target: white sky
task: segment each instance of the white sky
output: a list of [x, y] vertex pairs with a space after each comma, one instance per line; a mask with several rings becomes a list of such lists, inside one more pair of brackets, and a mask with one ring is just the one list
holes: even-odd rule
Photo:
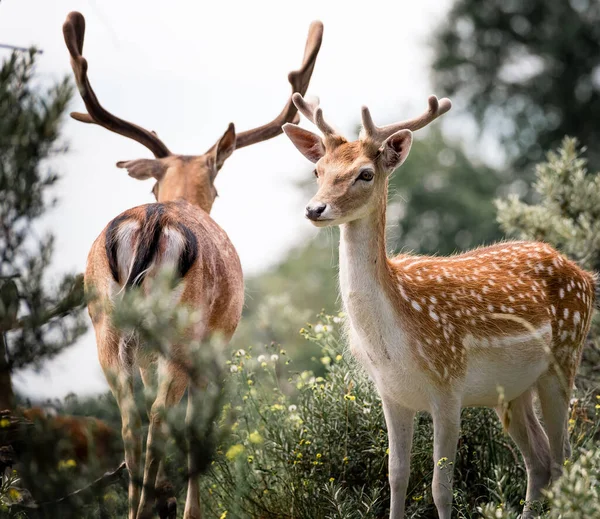
[[[286, 73], [300, 65], [309, 24], [313, 19], [323, 20], [325, 28], [323, 42], [308, 93], [319, 96], [327, 118], [343, 131], [350, 133], [359, 120], [360, 106], [367, 103], [377, 121], [386, 122], [423, 111], [429, 93], [430, 33], [450, 5], [450, 0], [406, 0], [355, 2], [333, 0], [253, 1], [57, 0], [6, 0], [0, 4], [0, 42], [42, 48], [38, 71], [45, 80], [72, 74], [61, 28], [68, 11], [80, 10], [87, 19], [84, 55], [89, 61], [89, 78], [102, 104], [116, 115], [156, 131], [174, 153], [200, 154], [210, 147], [232, 120], [240, 131], [265, 123], [280, 112], [290, 92]], [[294, 185], [309, 173], [310, 166], [283, 135], [275, 139], [234, 153], [222, 170], [216, 183], [220, 195], [211, 215], [227, 231], [238, 251], [247, 276], [275, 264], [290, 246], [310, 238], [314, 230], [303, 218], [304, 198]], [[129, 207], [155, 201], [150, 193], [152, 181], [138, 182], [114, 166], [116, 161], [153, 156], [135, 141], [68, 119], [63, 130], [71, 151], [57, 163], [63, 177], [56, 191], [61, 203], [44, 221], [56, 236], [55, 266], [58, 271], [83, 272], [89, 247], [108, 221]], [[15, 380], [18, 389], [34, 397], [61, 397], [71, 391], [82, 394], [100, 391], [107, 387], [97, 361], [95, 343], [91, 330], [79, 343], [48, 364], [43, 374], [20, 373]], [[84, 111], [83, 102], [76, 95], [71, 110]]]

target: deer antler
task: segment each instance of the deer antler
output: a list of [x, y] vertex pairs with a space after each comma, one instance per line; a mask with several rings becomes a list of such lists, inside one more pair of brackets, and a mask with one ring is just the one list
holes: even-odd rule
[[85, 123], [97, 124], [109, 130], [134, 140], [148, 148], [158, 159], [172, 155], [165, 144], [158, 138], [156, 134], [134, 124], [116, 117], [101, 106], [91, 86], [87, 76], [88, 63], [82, 55], [85, 30], [85, 20], [82, 14], [78, 12], [70, 12], [63, 26], [63, 31], [65, 42], [71, 56], [71, 65], [75, 76], [75, 80], [81, 96], [89, 113], [81, 113], [75, 112], [71, 113], [71, 117]]
[[296, 107], [292, 101], [292, 97], [298, 94], [301, 96], [305, 94], [309, 84], [319, 50], [321, 45], [323, 33], [323, 24], [319, 21], [315, 21], [310, 26], [305, 49], [302, 66], [296, 71], [290, 72], [288, 79], [292, 87], [292, 95], [286, 104], [283, 110], [274, 120], [263, 126], [237, 134], [236, 145], [236, 149], [242, 148], [274, 137], [282, 133], [282, 126], [286, 123], [290, 122], [297, 123], [299, 120]]
[[319, 99], [316, 97], [311, 98], [311, 100], [304, 99], [300, 93], [295, 93], [292, 97], [292, 101], [301, 113], [318, 127], [321, 132], [326, 136], [333, 136], [337, 134], [333, 127], [324, 120], [323, 112], [319, 105]]
[[374, 141], [380, 143], [396, 132], [402, 129], [407, 129], [414, 131], [421, 129], [430, 123], [434, 120], [450, 110], [451, 106], [451, 102], [448, 98], [444, 98], [438, 101], [437, 96], [430, 96], [428, 99], [428, 110], [421, 115], [413, 119], [388, 125], [381, 127], [377, 127], [374, 123], [369, 110], [365, 105], [362, 109], [362, 116], [363, 130], [360, 135], [362, 139]]

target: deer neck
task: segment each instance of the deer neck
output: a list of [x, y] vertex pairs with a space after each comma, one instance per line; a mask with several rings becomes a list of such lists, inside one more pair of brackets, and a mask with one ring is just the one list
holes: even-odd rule
[[381, 293], [384, 285], [390, 278], [390, 274], [386, 249], [386, 233], [387, 183], [384, 192], [380, 195], [375, 210], [363, 218], [341, 225], [340, 248], [340, 283], [342, 295], [347, 305], [346, 299], [351, 293], [361, 293], [366, 294]]

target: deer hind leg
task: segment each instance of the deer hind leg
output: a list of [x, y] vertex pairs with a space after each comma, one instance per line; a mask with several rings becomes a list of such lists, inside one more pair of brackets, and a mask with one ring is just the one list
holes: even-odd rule
[[[533, 403], [533, 389], [529, 390], [510, 402], [510, 410], [508, 432], [523, 456], [527, 472], [527, 481], [526, 502], [523, 512], [522, 518], [532, 517], [534, 512], [531, 508], [531, 502], [542, 499], [542, 491], [548, 484], [550, 480], [550, 452], [547, 437], [536, 415]], [[496, 411], [502, 421], [504, 409], [496, 407]]]
[[460, 420], [461, 406], [458, 400], [451, 396], [439, 400], [433, 408], [431, 412], [433, 420], [434, 442], [434, 470], [432, 492], [437, 511], [440, 519], [451, 519], [453, 492], [453, 473], [460, 428]]
[[194, 442], [195, 436], [194, 425], [199, 403], [199, 387], [194, 381], [190, 380], [188, 391], [188, 399], [186, 415], [186, 428], [188, 432], [188, 488], [183, 519], [201, 519], [200, 493], [200, 486], [198, 470], [196, 459], [198, 454]]
[[137, 515], [137, 519], [147, 519], [152, 517], [155, 495], [155, 486], [161, 461], [164, 457], [164, 445], [166, 437], [166, 425], [163, 421], [165, 411], [170, 407], [177, 405], [185, 392], [188, 382], [187, 374], [183, 366], [167, 360], [161, 357], [157, 361], [157, 395], [151, 406], [147, 442], [142, 493]]
[[[160, 519], [176, 519], [177, 503], [174, 489], [166, 474], [164, 457], [161, 457], [159, 464], [158, 471], [155, 483], [156, 495], [156, 508]], [[152, 405], [157, 393], [156, 366], [151, 365], [146, 367], [140, 367], [140, 373], [146, 392], [145, 399], [146, 411], [149, 421], [151, 417]]]
[[547, 432], [550, 445], [552, 479], [556, 480], [561, 476], [564, 460], [570, 456], [571, 450], [568, 433], [568, 423], [569, 403], [573, 382], [570, 376], [557, 372], [555, 368], [552, 368], [540, 378], [537, 384], [537, 390], [545, 426]]
[[129, 475], [129, 519], [135, 519], [140, 497], [141, 465], [142, 444], [141, 439], [141, 420], [135, 402], [133, 384], [133, 374], [122, 365], [119, 359], [119, 344], [121, 340], [117, 334], [103, 329], [101, 324], [96, 330], [97, 340], [100, 362], [106, 378], [119, 407], [122, 423], [122, 436], [124, 445], [125, 459]]

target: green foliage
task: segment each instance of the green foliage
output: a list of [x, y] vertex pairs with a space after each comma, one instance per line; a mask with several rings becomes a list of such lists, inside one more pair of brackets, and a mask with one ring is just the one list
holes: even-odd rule
[[513, 196], [496, 202], [498, 210], [498, 220], [505, 233], [524, 239], [542, 240], [550, 243], [581, 263], [586, 269], [600, 269], [600, 174], [591, 174], [586, 170], [587, 161], [578, 149], [577, 139], [565, 138], [557, 152], [548, 153], [547, 160], [536, 167], [536, 180], [533, 186], [537, 197], [537, 204], [528, 204]]
[[388, 210], [390, 228], [388, 241], [393, 250], [413, 251], [420, 254], [450, 254], [497, 240], [501, 237], [495, 218], [493, 199], [506, 189], [510, 179], [502, 177], [498, 171], [490, 168], [468, 156], [460, 146], [448, 142], [438, 129], [431, 128], [427, 137], [414, 141], [408, 160], [395, 172], [390, 181], [391, 198]]
[[[555, 152], [548, 153], [547, 160], [536, 167], [536, 180], [533, 187], [538, 202], [534, 204], [526, 203], [514, 196], [496, 201], [500, 226], [508, 234], [523, 239], [541, 240], [549, 243], [579, 262], [583, 267], [595, 271], [600, 270], [600, 173], [591, 174], [587, 169], [587, 161], [577, 146], [577, 139], [565, 138], [560, 148]], [[584, 349], [582, 365], [578, 379], [588, 385], [596, 385], [600, 379], [600, 325], [595, 319], [590, 337], [588, 347]]]
[[[600, 449], [590, 442], [591, 449], [579, 452], [575, 462], [566, 464], [563, 476], [553, 484], [550, 490], [546, 492], [547, 498], [546, 513], [542, 513], [543, 518], [554, 519], [575, 519], [600, 517]], [[506, 508], [501, 504], [489, 503], [480, 508], [480, 512], [484, 519], [517, 519], [518, 515], [515, 511]]]
[[[600, 3], [591, 0], [456, 0], [438, 30], [434, 42], [433, 78], [437, 89], [453, 98], [457, 106], [473, 116], [481, 129], [500, 138], [507, 155], [521, 166], [539, 161], [545, 151], [557, 146], [565, 134], [576, 136], [584, 145], [593, 146], [600, 140], [600, 131], [596, 122], [600, 117]], [[600, 168], [600, 149], [593, 149], [590, 158], [593, 167]]]
[[552, 506], [550, 517], [557, 519], [577, 519], [583, 517], [600, 517], [600, 450], [598, 447], [583, 452], [574, 463], [568, 465], [564, 475], [552, 488], [547, 495]]
[[80, 280], [68, 274], [49, 287], [45, 275], [51, 261], [54, 240], [51, 234], [38, 238], [33, 229], [36, 222], [55, 202], [51, 195], [51, 189], [60, 177], [48, 164], [48, 159], [66, 150], [59, 142], [61, 120], [72, 94], [72, 88], [66, 78], [43, 92], [34, 79], [35, 50], [29, 53], [13, 53], [0, 67], [0, 285], [0, 336], [7, 332], [7, 338], [0, 343], [0, 408], [11, 407], [10, 372], [28, 366], [39, 368], [43, 360], [55, 355], [74, 342], [86, 329], [79, 315], [83, 300]]

